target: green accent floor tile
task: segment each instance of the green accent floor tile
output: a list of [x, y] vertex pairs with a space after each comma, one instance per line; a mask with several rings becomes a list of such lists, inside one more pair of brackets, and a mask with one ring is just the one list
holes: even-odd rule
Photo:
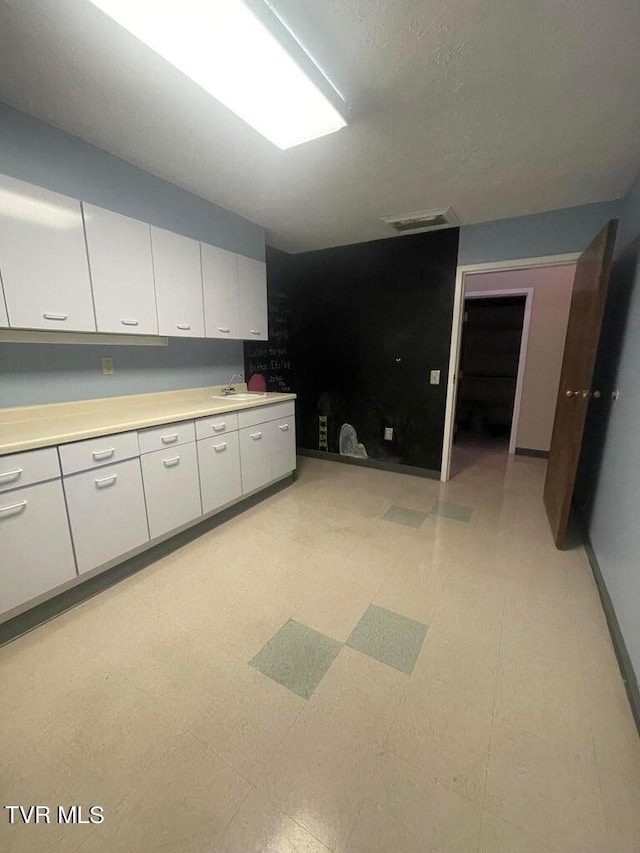
[[293, 620], [289, 620], [255, 656], [249, 663], [265, 675], [307, 700], [311, 696], [340, 650], [341, 643]]
[[392, 505], [384, 515], [382, 519], [413, 528], [419, 528], [427, 517], [427, 513], [401, 506], [396, 505]]
[[427, 625], [371, 604], [348, 638], [346, 645], [363, 653], [389, 666], [408, 674], [412, 672], [427, 632]]
[[469, 522], [473, 514], [473, 508], [455, 503], [442, 502], [435, 505], [431, 513], [447, 518], [464, 522]]

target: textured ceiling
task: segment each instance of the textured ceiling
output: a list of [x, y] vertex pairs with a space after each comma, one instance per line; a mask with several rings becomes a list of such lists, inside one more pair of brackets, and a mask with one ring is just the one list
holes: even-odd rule
[[464, 224], [619, 197], [627, 190], [640, 165], [639, 0], [321, 0], [275, 0], [276, 7], [354, 105], [350, 125], [338, 133], [282, 152], [274, 147], [84, 0], [0, 0], [0, 98], [159, 176], [266, 226], [270, 243], [291, 252], [390, 236], [380, 216], [452, 205]]

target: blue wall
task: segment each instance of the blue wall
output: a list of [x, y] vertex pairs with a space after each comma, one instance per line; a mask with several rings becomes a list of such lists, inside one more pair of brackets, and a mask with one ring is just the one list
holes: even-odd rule
[[[265, 256], [265, 233], [263, 228], [139, 169], [87, 143], [8, 106], [0, 103], [0, 172], [206, 242], [262, 260]], [[0, 407], [139, 393], [223, 383], [234, 373], [243, 370], [243, 342], [171, 339], [168, 347], [38, 344], [0, 344]], [[111, 355], [115, 362], [115, 374], [110, 377], [101, 376], [100, 355]]]
[[640, 680], [640, 495], [640, 447], [638, 442], [640, 431], [640, 175], [622, 205], [617, 248], [612, 277], [612, 296], [615, 303], [607, 309], [616, 321], [603, 330], [604, 339], [597, 360], [606, 362], [613, 357], [610, 386], [619, 389], [620, 395], [617, 401], [607, 403], [608, 415], [596, 457], [596, 466], [591, 478], [592, 493], [588, 501], [588, 519], [589, 535], [621, 629], [636, 676]]
[[458, 265], [465, 265], [578, 252], [585, 248], [608, 220], [619, 216], [621, 201], [615, 200], [557, 210], [526, 216], [461, 226]]

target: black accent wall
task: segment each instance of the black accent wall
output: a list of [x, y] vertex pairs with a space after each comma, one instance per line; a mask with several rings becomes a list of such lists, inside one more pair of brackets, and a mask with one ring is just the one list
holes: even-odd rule
[[[448, 229], [426, 234], [406, 236], [293, 255], [267, 248], [270, 324], [279, 338], [269, 342], [273, 358], [258, 344], [245, 344], [245, 368], [248, 377], [261, 359], [270, 390], [280, 390], [282, 383], [268, 377], [283, 375], [277, 364], [286, 365], [286, 383], [298, 394], [297, 413], [298, 446], [307, 449], [324, 449], [321, 418], [326, 417], [326, 450], [338, 453], [340, 428], [346, 422], [353, 426], [370, 459], [410, 465], [434, 471], [440, 470], [459, 229]], [[430, 370], [440, 370], [440, 385], [429, 384]], [[393, 441], [384, 440], [385, 426], [393, 429]]]

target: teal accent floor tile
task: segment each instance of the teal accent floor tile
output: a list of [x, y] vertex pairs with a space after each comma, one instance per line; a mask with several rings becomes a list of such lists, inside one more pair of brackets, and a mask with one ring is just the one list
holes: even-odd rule
[[341, 643], [293, 620], [289, 620], [255, 656], [249, 663], [264, 674], [303, 698], [308, 699], [322, 679], [342, 647]]
[[469, 522], [473, 514], [473, 508], [455, 503], [442, 502], [435, 505], [430, 514], [435, 514], [447, 518], [465, 522]]
[[419, 528], [427, 517], [427, 513], [396, 505], [392, 505], [384, 515], [382, 519], [413, 528]]
[[348, 639], [346, 645], [363, 653], [389, 666], [408, 674], [412, 672], [429, 626], [374, 605], [370, 605]]

